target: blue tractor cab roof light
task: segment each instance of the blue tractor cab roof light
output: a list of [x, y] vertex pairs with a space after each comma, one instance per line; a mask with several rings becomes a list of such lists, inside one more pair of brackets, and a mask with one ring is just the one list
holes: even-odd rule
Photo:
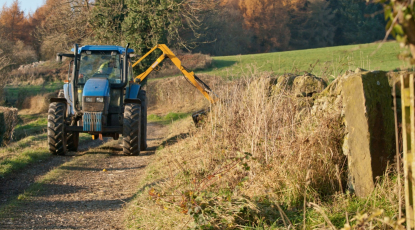
[[[78, 48], [78, 54], [79, 54], [83, 51], [116, 51], [120, 54], [124, 53], [125, 51], [125, 47], [117, 46], [104, 45], [104, 46], [91, 45], [87, 45]], [[128, 51], [128, 53], [134, 53], [134, 50], [129, 48]], [[74, 47], [70, 50], [73, 52], [74, 51]]]

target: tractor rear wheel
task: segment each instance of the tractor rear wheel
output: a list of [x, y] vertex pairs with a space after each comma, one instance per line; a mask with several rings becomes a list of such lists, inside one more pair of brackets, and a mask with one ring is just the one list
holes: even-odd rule
[[141, 141], [140, 137], [141, 131], [140, 133], [141, 119], [141, 108], [140, 104], [131, 103], [127, 103], [124, 108], [123, 129], [123, 150], [124, 154], [130, 156], [135, 155], [139, 155], [140, 151], [140, 145]]
[[64, 129], [65, 124], [64, 123], [66, 111], [66, 104], [58, 102], [54, 102], [49, 105], [48, 116], [48, 124], [47, 128], [48, 140], [49, 150], [51, 154], [56, 155], [65, 155], [67, 151], [66, 137]]
[[138, 94], [138, 99], [142, 100], [141, 101], [141, 138], [140, 149], [141, 151], [145, 151], [147, 148], [147, 102], [146, 91], [142, 90], [140, 90]]
[[78, 151], [79, 137], [79, 132], [70, 132], [68, 133], [67, 134], [67, 147], [68, 151], [74, 151], [74, 152]]

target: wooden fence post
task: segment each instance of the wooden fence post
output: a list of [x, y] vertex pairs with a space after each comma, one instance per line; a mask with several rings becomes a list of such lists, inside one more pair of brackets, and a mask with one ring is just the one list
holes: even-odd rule
[[414, 203], [415, 197], [414, 180], [415, 174], [414, 176], [413, 170], [415, 167], [415, 163], [413, 160], [413, 151], [415, 148], [415, 117], [414, 109], [415, 105], [414, 96], [414, 74], [408, 75], [400, 75], [401, 85], [402, 115], [402, 132], [403, 136], [404, 166], [405, 195], [406, 217], [407, 229], [411, 230], [415, 229]]

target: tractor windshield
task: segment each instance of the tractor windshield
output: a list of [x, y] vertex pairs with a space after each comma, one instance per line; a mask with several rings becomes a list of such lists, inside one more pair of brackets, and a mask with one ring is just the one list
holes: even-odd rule
[[121, 73], [120, 54], [91, 54], [81, 53], [81, 59], [79, 67], [79, 76], [78, 74], [79, 83], [85, 83], [89, 79], [93, 77], [104, 77], [109, 79], [110, 83], [114, 83], [116, 84], [121, 83]]

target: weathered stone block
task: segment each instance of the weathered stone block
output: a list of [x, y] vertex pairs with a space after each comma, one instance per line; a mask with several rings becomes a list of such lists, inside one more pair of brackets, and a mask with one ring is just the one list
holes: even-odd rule
[[369, 195], [374, 189], [376, 178], [383, 175], [387, 166], [388, 161], [392, 160], [395, 150], [394, 121], [394, 116], [392, 108], [391, 88], [388, 82], [388, 78], [385, 72], [365, 72], [348, 76], [342, 83], [343, 110], [346, 130], [346, 136], [344, 142], [343, 151], [348, 157], [348, 161], [350, 181], [357, 195], [361, 197]]
[[279, 76], [269, 78], [268, 83], [270, 86], [270, 91], [274, 93], [280, 93], [284, 91], [292, 91], [293, 94], [298, 97], [310, 97], [314, 94], [322, 91], [326, 88], [327, 84], [323, 79], [319, 78], [314, 75], [307, 73], [303, 74], [305, 75], [298, 76], [291, 74], [286, 74]]
[[294, 79], [293, 86], [295, 94], [298, 97], [306, 97], [311, 96], [315, 93], [318, 93], [322, 91], [326, 88], [327, 84], [323, 79], [319, 78], [314, 75], [306, 73], [307, 74], [301, 75], [303, 76], [298, 76]]

